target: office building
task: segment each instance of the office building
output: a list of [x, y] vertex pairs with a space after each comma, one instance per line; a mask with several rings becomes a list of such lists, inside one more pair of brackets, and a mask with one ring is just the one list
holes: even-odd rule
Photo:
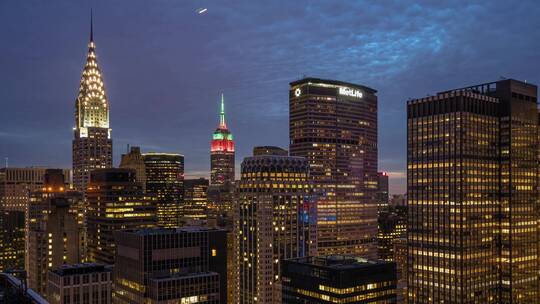
[[113, 236], [113, 231], [125, 229], [136, 229], [156, 226], [156, 208], [152, 198], [144, 194], [140, 183], [136, 182], [135, 171], [130, 169], [110, 168], [112, 169], [99, 169], [92, 172], [87, 194], [88, 205], [87, 218], [87, 231], [88, 261], [106, 264], [113, 264], [116, 245]]
[[122, 154], [120, 163], [119, 168], [133, 169], [136, 173], [136, 181], [140, 183], [143, 187], [143, 191], [147, 190], [146, 189], [146, 172], [145, 165], [142, 154], [141, 155], [140, 147], [131, 147], [126, 154]]
[[398, 303], [404, 303], [407, 296], [407, 254], [408, 256], [407, 247], [407, 237], [399, 238], [393, 240], [393, 260], [396, 264], [397, 288], [397, 295]]
[[227, 270], [226, 266], [227, 254], [226, 233], [222, 230], [197, 227], [185, 227], [183, 228], [162, 228], [127, 231], [116, 231], [115, 236], [118, 248], [114, 270], [114, 280], [113, 303], [152, 303], [156, 304], [175, 303], [227, 303]]
[[[27, 207], [30, 195], [33, 192], [39, 190], [43, 187], [44, 175], [47, 168], [37, 167], [20, 168], [12, 167], [0, 168], [0, 209], [7, 211], [18, 211], [25, 212]], [[70, 183], [71, 170], [65, 168], [63, 171], [66, 185]]]
[[538, 303], [538, 216], [536, 212], [538, 201], [538, 129], [537, 86], [512, 79], [507, 79], [439, 93], [434, 96], [410, 100], [407, 105], [408, 119], [408, 270], [408, 298], [411, 303]]
[[228, 128], [226, 122], [225, 117], [224, 98], [222, 93], [221, 97], [220, 116], [220, 122], [212, 137], [210, 156], [210, 184], [208, 192], [208, 197], [212, 213], [223, 215], [231, 212], [232, 208], [235, 177], [235, 143], [232, 134]]
[[182, 214], [185, 221], [205, 221], [208, 216], [208, 206], [207, 192], [209, 184], [208, 179], [202, 178], [197, 179], [190, 179], [184, 180], [184, 202], [182, 210]]
[[25, 259], [25, 212], [19, 211], [5, 211], [0, 208], [0, 273], [9, 270], [23, 270], [25, 267], [24, 263]]
[[90, 39], [86, 61], [82, 74], [77, 98], [75, 106], [75, 115], [74, 138], [72, 143], [73, 181], [76, 190], [85, 193], [90, 176], [91, 171], [102, 168], [108, 168], [112, 167], [112, 147], [111, 130], [109, 124], [109, 102], [106, 93], [102, 73], [97, 61], [95, 45], [93, 37], [93, 25], [91, 19], [90, 34]]
[[355, 257], [335, 255], [336, 256], [323, 256], [292, 259], [283, 261], [282, 269], [283, 275], [283, 304], [363, 303], [397, 303], [395, 266], [394, 262], [374, 261]]
[[158, 221], [158, 226], [163, 227], [179, 227], [183, 201], [184, 161], [184, 156], [179, 154], [167, 153], [152, 153], [143, 153], [143, 158], [145, 166], [146, 176], [146, 193], [155, 198], [156, 209]]
[[309, 183], [309, 168], [307, 160], [302, 157], [290, 157], [285, 150], [275, 147], [271, 149], [254, 149], [254, 156], [245, 158], [241, 166], [241, 179], [237, 184], [235, 197], [237, 201], [234, 231], [236, 235], [235, 247], [237, 262], [237, 303], [281, 303], [281, 260], [305, 256], [315, 252], [313, 216], [314, 211]]
[[211, 145], [211, 170], [210, 183], [213, 185], [219, 184], [220, 185], [230, 183], [234, 183], [235, 180], [234, 159], [235, 146], [232, 133], [229, 130], [226, 123], [225, 118], [224, 98], [222, 93], [221, 97], [220, 120], [218, 127], [213, 134]]
[[407, 226], [407, 208], [403, 206], [392, 207], [386, 207], [385, 210], [379, 211], [378, 222], [378, 232], [377, 236], [378, 254], [378, 258], [387, 261], [394, 261], [394, 240], [402, 238], [406, 238]]
[[48, 279], [48, 294], [47, 298], [50, 304], [70, 304], [85, 303], [108, 304], [112, 303], [111, 299], [112, 291], [112, 267], [99, 264], [89, 263], [83, 263], [81, 264], [67, 264], [53, 270], [49, 270]]
[[81, 193], [66, 189], [65, 178], [59, 169], [48, 169], [45, 174], [43, 188], [32, 193], [26, 214], [26, 268], [29, 287], [44, 296], [47, 294], [47, 274], [48, 270], [57, 268], [66, 263], [79, 263], [83, 255], [81, 243], [81, 236], [84, 232], [83, 226], [79, 224], [78, 211], [78, 203], [83, 200]]
[[377, 188], [376, 199], [378, 207], [378, 211], [380, 212], [388, 209], [389, 201], [389, 178], [388, 173], [384, 172], [378, 172], [377, 175]]
[[345, 82], [312, 78], [305, 78], [291, 83], [289, 94], [289, 113], [290, 155], [306, 157], [310, 167], [310, 178], [317, 196], [317, 247], [320, 255], [345, 254], [353, 254], [372, 258], [376, 258], [377, 210], [377, 205], [375, 197], [377, 189], [377, 100], [376, 91], [365, 86]]

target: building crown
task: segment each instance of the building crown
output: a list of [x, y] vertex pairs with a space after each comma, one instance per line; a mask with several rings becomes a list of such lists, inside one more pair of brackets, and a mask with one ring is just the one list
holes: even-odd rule
[[76, 102], [76, 128], [80, 129], [90, 127], [109, 128], [109, 105], [106, 93], [102, 74], [98, 64], [97, 59], [93, 34], [93, 17], [91, 13], [90, 28], [90, 40], [88, 46], [88, 52], [85, 65], [82, 73], [79, 90]]

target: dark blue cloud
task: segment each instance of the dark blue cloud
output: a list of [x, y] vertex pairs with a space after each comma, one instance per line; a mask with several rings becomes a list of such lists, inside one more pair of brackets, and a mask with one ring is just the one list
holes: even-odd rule
[[[97, 50], [111, 104], [111, 114], [116, 161], [128, 143], [140, 145], [146, 150], [174, 151], [185, 154], [187, 171], [193, 175], [205, 174], [209, 166], [208, 152], [210, 136], [217, 123], [218, 94], [225, 93], [229, 125], [237, 139], [238, 153], [237, 162], [250, 153], [253, 146], [263, 144], [288, 146], [288, 83], [305, 75], [332, 78], [368, 85], [379, 90], [379, 125], [380, 169], [393, 173], [392, 187], [395, 192], [404, 191], [405, 153], [405, 100], [454, 87], [495, 80], [502, 76], [539, 83], [540, 9], [535, 1], [424, 1], [420, 2], [392, 1], [201, 1], [95, 0], [94, 5]], [[8, 1], [0, 2], [0, 83], [0, 98], [3, 108], [0, 112], [0, 156], [9, 157], [12, 165], [35, 165], [70, 166], [74, 102], [85, 56], [88, 33], [89, 2], [83, 1]], [[195, 10], [207, 6], [208, 12], [200, 15]]]

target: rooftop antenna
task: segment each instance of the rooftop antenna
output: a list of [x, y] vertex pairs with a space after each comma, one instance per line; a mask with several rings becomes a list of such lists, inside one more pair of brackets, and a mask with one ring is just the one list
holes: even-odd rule
[[91, 7], [90, 22], [90, 41], [93, 41], [93, 10]]

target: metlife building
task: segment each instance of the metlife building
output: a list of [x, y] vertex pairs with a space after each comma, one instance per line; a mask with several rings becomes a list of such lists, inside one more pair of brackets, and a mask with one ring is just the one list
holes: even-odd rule
[[376, 90], [360, 85], [340, 81], [311, 78], [306, 78], [290, 83], [289, 104], [290, 156], [300, 156], [308, 158], [310, 179], [316, 199], [317, 219], [317, 241], [318, 253], [322, 255], [345, 254], [353, 254], [368, 258], [376, 258], [376, 247], [374, 241], [377, 230], [377, 205], [374, 197], [377, 187], [377, 101]]

